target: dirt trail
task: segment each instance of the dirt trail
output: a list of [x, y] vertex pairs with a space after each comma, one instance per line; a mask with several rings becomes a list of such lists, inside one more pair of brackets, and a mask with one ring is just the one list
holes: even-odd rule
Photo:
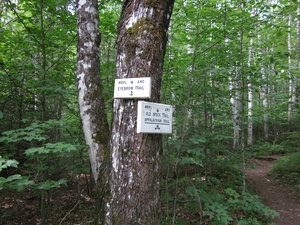
[[300, 200], [296, 198], [292, 190], [285, 186], [281, 184], [276, 180], [267, 177], [267, 173], [272, 167], [275, 161], [266, 160], [271, 157], [264, 157], [266, 158], [254, 159], [253, 158], [253, 162], [258, 166], [254, 169], [250, 169], [250, 168], [246, 170], [246, 175], [257, 194], [263, 198], [263, 203], [280, 213], [280, 216], [276, 217], [273, 222], [279, 225], [300, 225]]

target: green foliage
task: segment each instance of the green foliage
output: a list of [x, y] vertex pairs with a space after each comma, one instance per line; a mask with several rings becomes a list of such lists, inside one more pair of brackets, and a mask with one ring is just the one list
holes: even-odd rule
[[202, 143], [202, 144], [206, 142], [205, 138], [200, 136], [201, 135], [195, 135], [189, 139], [191, 144], [187, 146], [180, 149], [183, 151], [182, 157], [179, 161], [179, 164], [184, 165], [197, 165], [202, 167], [203, 166], [203, 162], [204, 154], [203, 147], [201, 147], [200, 143]]
[[[4, 159], [0, 154], [0, 172], [4, 169], [8, 168], [9, 167], [17, 167], [18, 163], [19, 164], [16, 160]], [[21, 178], [21, 175], [17, 174], [16, 175], [12, 175], [7, 178], [3, 177], [0, 177], [0, 190], [2, 190], [3, 189], [5, 184], [15, 180], [17, 180]]]
[[77, 150], [75, 146], [71, 144], [60, 142], [56, 142], [58, 143], [48, 143], [43, 147], [31, 148], [25, 151], [25, 154], [28, 156], [36, 156], [36, 154], [41, 154], [56, 153], [69, 152]]
[[[229, 224], [230, 221], [234, 221], [239, 223], [243, 220], [243, 223], [256, 220], [258, 222], [255, 224], [261, 224], [262, 222], [266, 222], [279, 214], [272, 210], [261, 203], [258, 196], [247, 193], [246, 192], [243, 196], [236, 191], [231, 188], [226, 188], [224, 194], [220, 196], [218, 200], [214, 197], [206, 196], [203, 200], [205, 204], [204, 211], [204, 216], [208, 215], [212, 221], [212, 224]], [[199, 194], [198, 198], [201, 198], [203, 195]]]
[[[225, 154], [224, 153], [213, 160], [209, 173], [205, 172], [205, 168], [201, 167], [193, 168], [194, 162], [190, 164], [185, 163], [183, 169], [178, 164], [178, 180], [170, 180], [171, 184], [166, 184], [170, 190], [166, 193], [165, 200], [171, 204], [178, 201], [176, 208], [180, 208], [180, 211], [189, 214], [189, 212], [201, 212], [197, 220], [209, 221], [209, 224], [258, 224], [270, 224], [270, 220], [278, 214], [263, 204], [258, 196], [246, 192], [242, 195], [242, 190], [241, 167], [237, 164], [240, 160], [235, 154]], [[203, 139], [198, 137], [196, 142], [192, 137], [191, 143], [196, 144], [203, 143], [198, 141]], [[174, 195], [177, 186], [179, 195]], [[181, 224], [178, 217], [177, 223]], [[181, 160], [185, 160], [185, 158], [181, 158], [177, 160]], [[204, 156], [203, 161], [207, 161]], [[182, 174], [181, 170], [185, 170]]]
[[238, 215], [238, 212], [243, 211], [244, 211], [244, 216], [242, 216], [238, 219], [242, 219], [242, 221], [250, 221], [257, 220], [263, 222], [268, 222], [269, 220], [274, 218], [274, 217], [279, 215], [277, 212], [264, 205], [261, 201], [257, 195], [255, 195], [248, 193], [243, 194], [245, 195], [240, 195], [235, 191], [229, 188], [225, 190], [225, 191], [228, 197], [229, 208], [235, 212], [235, 215]]
[[[209, 224], [251, 224], [272, 224], [269, 223], [271, 219], [278, 215], [278, 213], [264, 205], [261, 201], [258, 196], [249, 193], [241, 194], [232, 188], [222, 189], [223, 180], [212, 179], [208, 182], [204, 179], [199, 179], [195, 178], [190, 180], [187, 178], [178, 180], [180, 187], [185, 187], [186, 194], [181, 194], [178, 201], [183, 202], [188, 201], [183, 205], [179, 205], [176, 207], [182, 207], [181, 211], [192, 211], [203, 212], [201, 216], [203, 221], [210, 221]], [[174, 199], [170, 198], [167, 200], [170, 201]]]
[[117, 35], [117, 29], [119, 18], [121, 10], [121, 1], [103, 1], [100, 5], [99, 11], [100, 17], [100, 27], [99, 27], [101, 35], [101, 46], [100, 44], [101, 53], [100, 51], [101, 56], [100, 60], [101, 64], [100, 73], [103, 86], [103, 95], [105, 100], [109, 124], [111, 124], [112, 113], [113, 99], [114, 84], [114, 80], [116, 76], [116, 68], [115, 64], [116, 54], [115, 44]]
[[22, 191], [27, 188], [29, 187], [33, 187], [34, 183], [28, 176], [23, 176], [19, 174], [15, 174], [8, 177], [9, 178], [0, 177], [0, 190], [5, 189], [12, 189], [18, 191]]
[[3, 137], [0, 137], [0, 142], [14, 143], [22, 141], [42, 141], [47, 139], [49, 137], [44, 133], [51, 128], [52, 128], [53, 123], [57, 122], [53, 120], [49, 120], [48, 122], [42, 123], [39, 121], [34, 122], [29, 126], [25, 128], [14, 130], [6, 131], [2, 133]]
[[0, 156], [0, 172], [4, 169], [10, 167], [17, 167], [19, 163], [15, 160], [6, 159], [2, 158], [1, 154]]
[[296, 152], [298, 152], [300, 148], [300, 132], [285, 132], [280, 135], [280, 137], [276, 137], [277, 141], [277, 142], [273, 144], [269, 142], [258, 142], [250, 149], [257, 155], [267, 155], [286, 154]]
[[[29, 186], [33, 184], [33, 182], [28, 180], [30, 179], [29, 178], [25, 176], [21, 176], [20, 174], [13, 174], [15, 175], [11, 175], [6, 178], [4, 177], [0, 177], [0, 190], [5, 189], [14, 189], [18, 191], [20, 191]], [[6, 159], [4, 158], [0, 155], [0, 173], [3, 169], [7, 169], [9, 167], [13, 167], [17, 168], [19, 163], [15, 160], [10, 159]]]
[[280, 144], [285, 148], [287, 149], [287, 153], [290, 152], [295, 152], [300, 151], [300, 132], [298, 131], [294, 131], [296, 132], [291, 132], [283, 133], [283, 136], [284, 138]]
[[267, 155], [282, 154], [287, 153], [287, 149], [283, 146], [278, 144], [272, 144], [268, 142], [261, 143], [260, 141], [260, 143], [255, 145], [252, 149], [255, 154], [258, 155]]
[[[53, 120], [49, 120], [44, 122], [38, 121], [33, 122], [27, 127], [20, 129], [3, 132], [3, 136], [0, 137], [0, 141], [7, 145], [8, 143], [15, 144], [25, 142], [35, 143], [41, 147], [31, 147], [24, 151], [26, 158], [26, 162], [21, 166], [26, 166], [26, 170], [24, 171], [22, 176], [18, 174], [17, 175], [13, 175], [7, 178], [2, 178], [3, 188], [10, 188], [14, 186], [19, 190], [21, 190], [28, 186], [32, 186], [35, 190], [48, 190], [55, 188], [67, 183], [63, 177], [65, 176], [74, 169], [66, 163], [75, 156], [80, 148], [74, 144], [62, 142], [48, 143], [45, 141], [49, 140], [49, 132], [54, 129], [58, 130], [66, 125], [63, 121]], [[15, 160], [5, 160], [1, 157], [0, 160], [1, 169], [10, 166], [16, 167], [19, 163]], [[59, 178], [57, 181], [53, 180]], [[28, 175], [30, 176], [23, 176]]]
[[288, 183], [295, 186], [299, 185], [300, 181], [300, 152], [296, 152], [291, 154], [287, 156], [280, 157], [276, 162], [272, 169], [271, 169], [269, 173], [279, 179], [283, 180]]
[[66, 185], [67, 183], [66, 179], [59, 179], [58, 181], [48, 180], [45, 181], [38, 184], [37, 184], [35, 188], [39, 190], [51, 190], [51, 189], [60, 187], [62, 185]]

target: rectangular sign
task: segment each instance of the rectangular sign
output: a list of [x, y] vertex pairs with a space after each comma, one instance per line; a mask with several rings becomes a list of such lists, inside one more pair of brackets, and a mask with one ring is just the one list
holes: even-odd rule
[[137, 124], [137, 133], [152, 133], [171, 134], [172, 132], [172, 106], [163, 104], [148, 102], [143, 101], [139, 101], [138, 103]]
[[114, 93], [114, 98], [126, 98], [130, 99], [135, 98], [150, 98], [151, 96], [151, 78], [149, 77], [142, 77], [140, 78], [133, 78], [117, 79], [115, 80]]

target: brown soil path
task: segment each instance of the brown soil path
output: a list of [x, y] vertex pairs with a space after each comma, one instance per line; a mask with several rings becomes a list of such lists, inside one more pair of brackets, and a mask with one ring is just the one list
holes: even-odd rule
[[280, 183], [280, 182], [269, 177], [267, 177], [267, 173], [272, 167], [275, 161], [266, 160], [273, 157], [265, 157], [267, 158], [253, 159], [253, 163], [257, 165], [255, 169], [248, 168], [246, 171], [246, 175], [257, 194], [262, 197], [263, 203], [280, 213], [280, 216], [276, 217], [273, 222], [279, 225], [300, 225], [300, 200], [296, 198], [292, 190]]

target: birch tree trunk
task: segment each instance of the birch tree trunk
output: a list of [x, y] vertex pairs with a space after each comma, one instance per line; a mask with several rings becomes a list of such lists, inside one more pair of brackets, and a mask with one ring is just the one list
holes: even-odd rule
[[97, 187], [96, 216], [99, 224], [104, 224], [105, 214], [105, 205], [107, 194], [109, 191], [108, 182], [110, 149], [110, 135], [104, 101], [102, 94], [102, 87], [100, 79], [100, 57], [99, 44], [100, 46], [99, 20], [97, 0], [89, 0], [87, 1], [77, 0], [77, 24], [78, 28], [77, 63], [78, 95], [80, 111], [86, 143], [89, 147], [89, 155], [92, 172], [93, 177], [96, 183]]
[[237, 149], [240, 145], [240, 132], [241, 128], [240, 119], [241, 101], [240, 103], [241, 96], [240, 98], [241, 94], [240, 88], [241, 89], [238, 77], [238, 70], [236, 67], [236, 74], [234, 78], [232, 79], [230, 76], [229, 81], [229, 87], [231, 94], [231, 95], [230, 101], [232, 105], [232, 109], [233, 133], [233, 149], [237, 150]]
[[293, 74], [291, 70], [292, 64], [292, 59], [291, 55], [292, 53], [291, 34], [292, 19], [292, 15], [290, 13], [289, 17], [289, 21], [288, 26], [289, 26], [288, 31], [288, 50], [289, 56], [288, 56], [289, 74], [289, 93], [288, 112], [288, 130], [291, 131], [292, 121], [292, 113], [294, 101], [294, 79]]
[[268, 141], [269, 139], [269, 111], [268, 113], [269, 103], [268, 98], [267, 96], [269, 92], [269, 89], [267, 84], [268, 80], [267, 76], [266, 78], [265, 70], [266, 69], [262, 68], [262, 76], [261, 80], [263, 84], [260, 88], [260, 94], [262, 101], [263, 114], [264, 128], [263, 127], [264, 133], [264, 137], [265, 141]]
[[[268, 141], [269, 139], [269, 114], [268, 110], [269, 106], [269, 98], [268, 100], [269, 87], [268, 83], [269, 83], [268, 77], [267, 75], [265, 66], [261, 63], [260, 62], [261, 74], [260, 83], [263, 84], [259, 87], [260, 93], [260, 97], [263, 115], [263, 125], [264, 123], [263, 130], [263, 134], [265, 141]], [[261, 41], [261, 34], [258, 34], [258, 39], [260, 43]], [[258, 49], [262, 52], [264, 50], [260, 49]]]
[[[294, 74], [292, 67], [293, 67], [292, 54], [292, 37], [291, 33], [292, 21], [293, 18], [291, 13], [289, 16], [289, 22], [288, 27], [289, 25], [288, 32], [288, 49], [289, 55], [288, 59], [289, 71], [289, 93], [288, 114], [288, 130], [292, 132], [293, 116], [293, 111], [295, 107], [295, 105], [297, 101], [297, 79], [298, 79]], [[299, 67], [299, 52], [298, 54], [300, 47], [300, 20], [298, 16], [297, 23], [297, 34], [296, 53], [297, 51], [296, 58], [295, 67]], [[297, 14], [299, 17], [300, 13], [300, 6], [297, 11]], [[300, 2], [300, 0], [297, 1]]]
[[[253, 144], [253, 111], [252, 113], [253, 105], [253, 89], [252, 84], [251, 77], [249, 74], [248, 79], [248, 133], [247, 142], [247, 146], [251, 147]], [[250, 41], [249, 54], [248, 63], [248, 67], [251, 68], [253, 59], [253, 38], [251, 38]]]
[[[247, 142], [247, 146], [251, 147], [253, 144], [253, 87], [251, 78], [251, 74], [247, 77], [248, 81], [248, 121], [248, 125], [247, 132], [248, 130]], [[253, 38], [250, 38], [249, 54], [248, 59], [248, 64], [249, 70], [253, 64], [254, 53], [253, 44]], [[255, 7], [252, 9], [251, 16], [255, 16], [256, 14], [256, 9]]]
[[[137, 116], [137, 100], [119, 99], [114, 99], [114, 115], [111, 141], [112, 149], [111, 194], [111, 201], [109, 205], [109, 212], [107, 215], [107, 224], [124, 225], [130, 224], [153, 225], [160, 223], [159, 219], [160, 211], [159, 207], [160, 203], [159, 193], [160, 191], [160, 171], [162, 144], [162, 136], [159, 134], [136, 134]], [[159, 102], [163, 65], [167, 39], [167, 32], [174, 3], [174, 0], [147, 0], [133, 1], [125, 0], [122, 11], [118, 29], [117, 48], [117, 78], [147, 77], [151, 77], [152, 81], [152, 87], [151, 102]]]
[[[297, 51], [296, 60], [296, 67], [299, 67], [300, 57], [300, 52], [299, 54], [300, 48], [300, 6], [298, 7], [297, 16], [297, 40], [296, 53]], [[299, 95], [300, 86], [299, 85], [299, 77], [295, 77], [295, 102], [298, 103], [299, 103], [300, 100]], [[297, 1], [300, 3], [300, 0]]]

